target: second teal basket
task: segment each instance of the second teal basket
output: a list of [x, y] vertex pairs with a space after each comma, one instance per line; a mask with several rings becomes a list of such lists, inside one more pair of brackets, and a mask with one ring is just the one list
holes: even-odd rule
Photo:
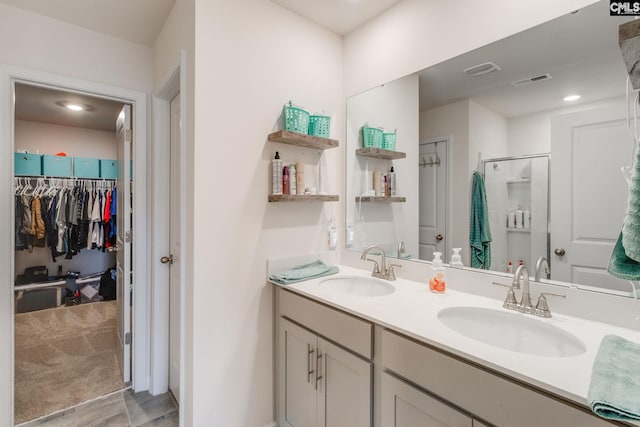
[[394, 151], [396, 150], [396, 132], [392, 132], [394, 133], [385, 133], [383, 134], [382, 149]]
[[309, 124], [309, 134], [315, 136], [329, 138], [330, 134], [330, 116], [312, 115], [311, 114]]
[[372, 128], [365, 125], [362, 127], [363, 145], [364, 148], [382, 148], [383, 136], [383, 130], [379, 128]]

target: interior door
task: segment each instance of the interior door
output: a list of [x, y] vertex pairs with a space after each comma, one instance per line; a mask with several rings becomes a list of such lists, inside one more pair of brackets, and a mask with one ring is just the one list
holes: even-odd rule
[[446, 205], [447, 173], [446, 169], [447, 161], [447, 155], [446, 140], [434, 142], [420, 143], [419, 152], [419, 258], [425, 260], [433, 260], [433, 252], [442, 252], [442, 258], [446, 263], [449, 257], [446, 248]]
[[180, 314], [181, 298], [181, 277], [180, 273], [181, 233], [180, 170], [180, 99], [178, 94], [170, 103], [170, 187], [170, 220], [169, 245], [170, 249], [169, 278], [170, 305], [169, 322], [170, 345], [169, 354], [169, 387], [175, 399], [180, 403], [180, 395], [179, 391], [180, 381], [180, 340], [181, 318]]
[[116, 258], [117, 280], [117, 316], [118, 362], [125, 382], [129, 382], [131, 378], [131, 288], [132, 284], [131, 275], [131, 172], [131, 145], [132, 141], [131, 118], [131, 109], [130, 105], [125, 105], [116, 121], [116, 130], [118, 149], [118, 170], [116, 186], [117, 192], [117, 251]]
[[551, 239], [550, 256], [552, 279], [625, 291], [631, 291], [628, 282], [611, 276], [606, 270], [614, 245], [620, 233], [626, 207], [628, 186], [620, 171], [621, 167], [631, 163], [632, 151], [632, 141], [626, 127], [626, 109], [623, 101], [610, 107], [551, 117], [551, 150], [553, 154], [551, 161]]

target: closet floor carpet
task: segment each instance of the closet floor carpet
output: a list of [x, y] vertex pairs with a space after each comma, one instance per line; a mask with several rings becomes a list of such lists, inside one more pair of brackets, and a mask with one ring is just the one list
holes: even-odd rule
[[15, 422], [19, 424], [109, 393], [125, 387], [117, 362], [116, 301], [108, 301], [85, 304], [71, 307], [62, 307], [19, 314], [15, 316]]

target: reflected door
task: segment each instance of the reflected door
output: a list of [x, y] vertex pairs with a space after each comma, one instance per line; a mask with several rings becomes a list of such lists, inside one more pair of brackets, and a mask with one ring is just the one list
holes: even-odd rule
[[419, 258], [425, 260], [432, 260], [434, 252], [443, 252], [442, 260], [447, 263], [448, 257], [446, 235], [446, 208], [447, 202], [446, 198], [447, 186], [447, 140], [421, 143], [419, 150]]
[[181, 265], [181, 201], [180, 188], [181, 184], [180, 177], [180, 96], [178, 95], [170, 102], [170, 111], [171, 121], [170, 130], [171, 134], [170, 141], [170, 175], [171, 179], [170, 192], [170, 252], [173, 261], [169, 264], [170, 274], [169, 272], [170, 304], [169, 325], [170, 341], [169, 364], [170, 368], [169, 375], [169, 387], [178, 403], [180, 404], [180, 361], [181, 299], [181, 277], [180, 273]]
[[626, 127], [626, 109], [623, 101], [609, 107], [552, 117], [551, 126], [551, 140], [553, 157], [551, 161], [551, 267], [552, 279], [601, 287], [627, 292], [631, 290], [628, 282], [612, 277], [606, 270], [614, 246], [621, 229], [626, 207], [628, 186], [620, 170], [622, 166], [631, 164], [632, 142]]

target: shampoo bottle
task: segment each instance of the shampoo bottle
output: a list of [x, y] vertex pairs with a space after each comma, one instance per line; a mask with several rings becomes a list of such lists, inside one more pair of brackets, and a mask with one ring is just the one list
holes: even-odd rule
[[285, 196], [290, 194], [290, 190], [289, 185], [290, 184], [289, 177], [289, 170], [287, 166], [284, 166], [282, 174], [282, 192]]
[[283, 179], [283, 162], [280, 158], [279, 152], [276, 152], [274, 158], [272, 162], [272, 195], [282, 195], [283, 193], [282, 185]]
[[507, 227], [508, 229], [512, 229], [515, 228], [516, 215], [514, 210], [512, 209], [511, 209], [508, 214], [507, 219]]
[[520, 205], [517, 209], [516, 211], [515, 224], [515, 228], [520, 229], [524, 228], [523, 227], [523, 211]]
[[289, 165], [289, 189], [290, 195], [296, 195], [297, 193], [297, 178], [296, 173], [297, 175], [296, 165], [293, 163]]
[[530, 227], [530, 210], [528, 206], [524, 211], [523, 214], [523, 228], [525, 229], [529, 229]]
[[432, 292], [437, 293], [444, 293], [446, 289], [446, 284], [445, 271], [441, 257], [442, 253], [438, 252], [434, 252], [434, 258], [432, 262], [431, 268], [432, 272], [431, 277], [429, 281], [429, 287]]
[[390, 194], [390, 196], [396, 196], [396, 174], [393, 166], [391, 166], [389, 174]]
[[453, 248], [452, 250], [452, 254], [450, 266], [453, 268], [463, 268], [463, 265], [460, 252], [461, 252], [461, 248]]
[[297, 163], [296, 166], [296, 194], [301, 195], [303, 195], [305, 187], [304, 182], [304, 165], [301, 163]]

